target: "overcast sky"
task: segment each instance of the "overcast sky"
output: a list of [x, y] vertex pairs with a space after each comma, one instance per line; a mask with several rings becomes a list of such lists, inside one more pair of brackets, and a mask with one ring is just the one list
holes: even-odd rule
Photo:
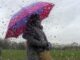
[[[80, 43], [80, 0], [6, 0], [8, 1], [4, 0], [0, 0], [0, 37], [4, 39], [8, 26], [10, 20], [13, 15], [17, 12], [23, 7], [27, 5], [29, 5], [33, 3], [34, 2], [42, 1], [49, 2], [53, 2], [51, 3], [55, 4], [55, 6], [52, 10], [48, 18], [43, 21], [42, 24], [44, 27], [44, 32], [45, 32], [47, 37], [49, 41], [55, 43], [61, 43], [61, 44], [65, 43], [63, 44], [75, 42]], [[15, 39], [18, 43], [18, 41], [22, 41], [24, 40], [20, 37], [22, 36], [18, 37], [20, 38]]]

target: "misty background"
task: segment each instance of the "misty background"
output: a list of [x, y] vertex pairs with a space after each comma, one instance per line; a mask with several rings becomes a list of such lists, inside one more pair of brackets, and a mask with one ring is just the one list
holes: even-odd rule
[[[74, 42], [76, 42], [80, 44], [80, 36], [79, 38], [80, 34], [80, 0], [6, 0], [8, 1], [4, 0], [0, 0], [0, 38], [4, 39], [5, 35], [7, 31], [9, 22], [12, 16], [19, 11], [22, 7], [27, 6], [35, 2], [42, 1], [46, 2], [50, 2], [54, 4], [55, 4], [55, 8], [54, 6], [48, 18], [44, 19], [44, 22], [43, 20], [42, 24], [44, 27], [44, 31], [49, 41], [52, 43], [68, 44]], [[17, 42], [26, 41], [20, 36], [17, 38], [9, 38], [12, 40]]]

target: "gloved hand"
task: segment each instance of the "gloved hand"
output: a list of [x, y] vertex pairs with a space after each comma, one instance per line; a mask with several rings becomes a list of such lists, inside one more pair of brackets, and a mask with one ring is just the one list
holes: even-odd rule
[[52, 45], [49, 41], [48, 44], [46, 47], [47, 50], [51, 50], [52, 49]]

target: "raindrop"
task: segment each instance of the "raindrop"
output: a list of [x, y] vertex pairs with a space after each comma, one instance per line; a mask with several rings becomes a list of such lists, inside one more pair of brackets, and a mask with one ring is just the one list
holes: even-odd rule
[[14, 10], [10, 11], [13, 12], [14, 12]]
[[22, 2], [24, 2], [23, 0]]
[[12, 15], [11, 13], [10, 17], [14, 16]]
[[56, 28], [57, 30], [57, 27]]
[[7, 7], [7, 4], [5, 4], [5, 7]]
[[4, 21], [1, 22], [4, 23]]
[[2, 32], [2, 36], [4, 33], [5, 32]]
[[2, 8], [1, 5], [0, 8]]
[[48, 9], [50, 10], [51, 8], [49, 5]]
[[62, 25], [62, 30], [64, 28]]
[[56, 38], [56, 36], [53, 37]]

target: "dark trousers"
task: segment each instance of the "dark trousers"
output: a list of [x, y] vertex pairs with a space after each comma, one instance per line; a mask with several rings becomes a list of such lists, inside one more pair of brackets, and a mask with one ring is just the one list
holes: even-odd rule
[[40, 52], [35, 51], [32, 47], [28, 47], [27, 45], [27, 60], [40, 60], [39, 53]]

